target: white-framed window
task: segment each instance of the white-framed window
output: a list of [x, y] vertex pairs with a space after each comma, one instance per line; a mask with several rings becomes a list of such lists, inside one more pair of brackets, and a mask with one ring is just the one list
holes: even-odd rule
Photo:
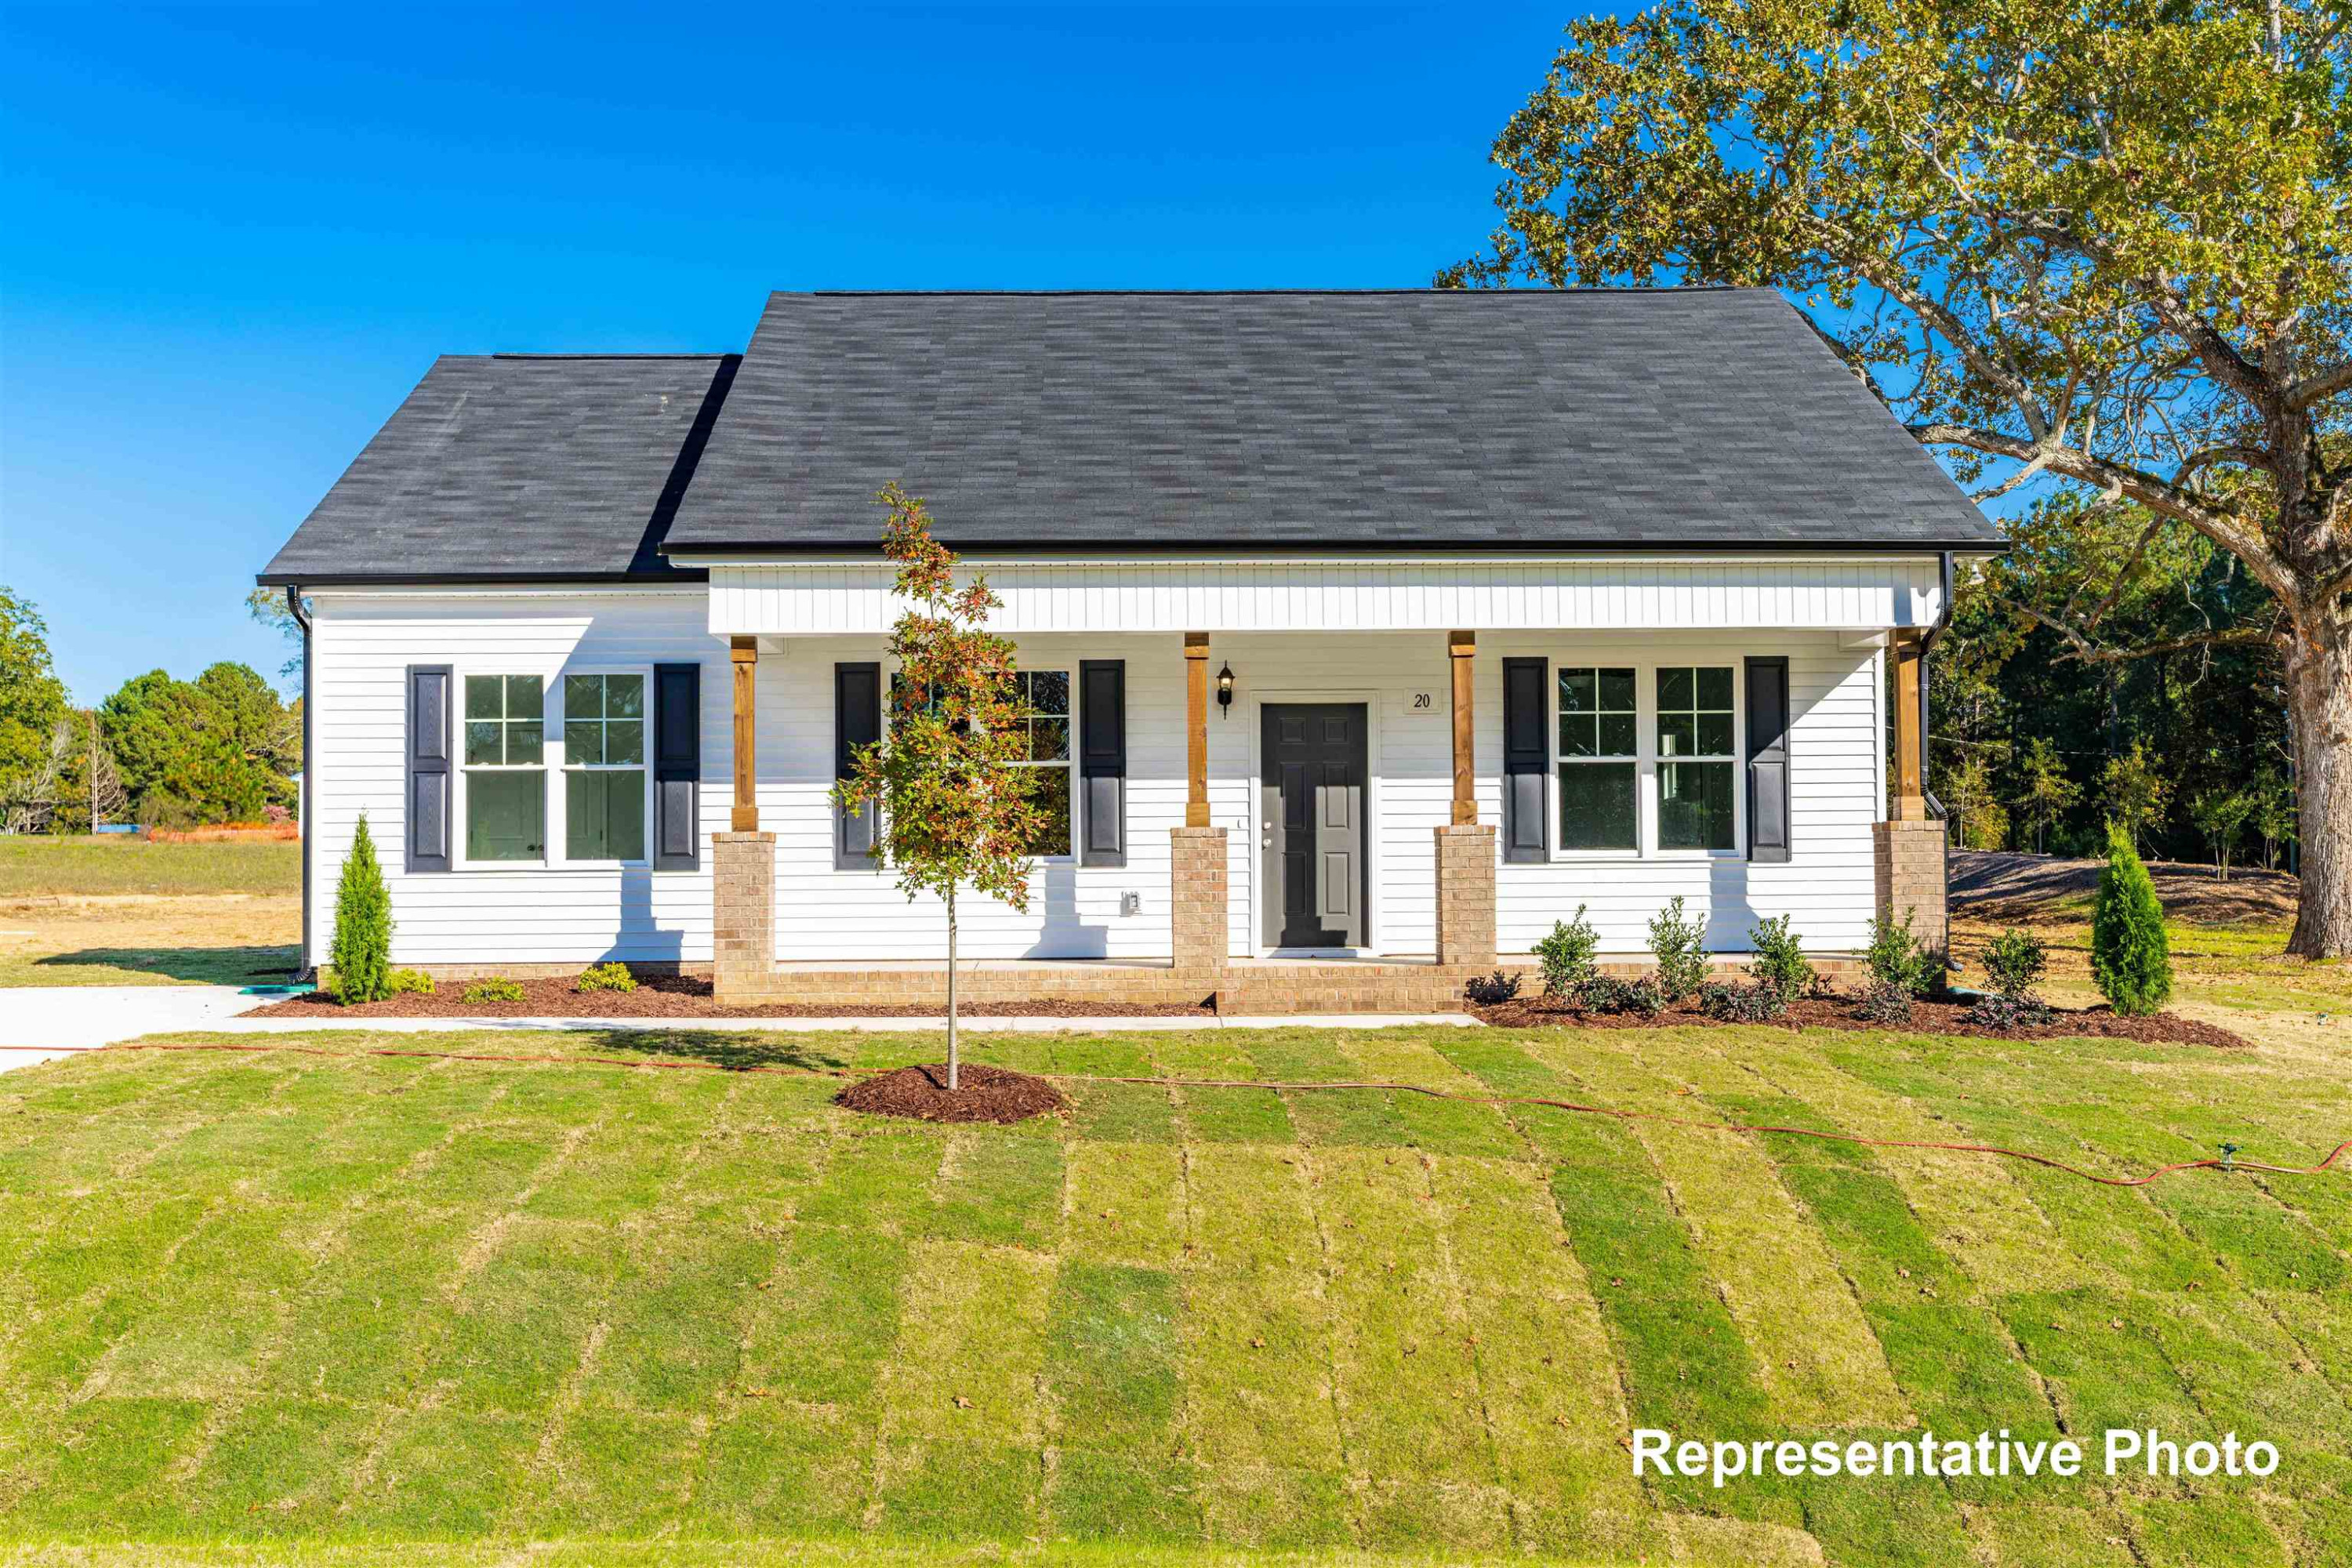
[[1038, 773], [1033, 798], [1045, 817], [1037, 838], [1029, 846], [1030, 853], [1043, 857], [1071, 857], [1075, 852], [1072, 775], [1071, 715], [1072, 679], [1069, 671], [1059, 669], [1026, 669], [1016, 672], [1016, 696], [1027, 712], [1028, 742], [1026, 766]]
[[1568, 853], [1638, 852], [1640, 848], [1640, 759], [1637, 671], [1631, 666], [1561, 666], [1556, 673], [1559, 844]]
[[650, 679], [644, 669], [565, 671], [562, 678], [563, 862], [573, 864], [641, 864], [646, 860], [650, 799], [646, 757]]
[[462, 830], [463, 860], [478, 864], [543, 862], [547, 859], [544, 679], [538, 674], [467, 674], [463, 678]]
[[1730, 851], [1737, 848], [1738, 826], [1735, 673], [1731, 666], [1662, 666], [1656, 670], [1657, 840], [1661, 851]]
[[1618, 662], [1598, 658], [1554, 665], [1553, 774], [1555, 858], [1573, 859], [1735, 855], [1743, 832], [1736, 666], [1731, 664]]

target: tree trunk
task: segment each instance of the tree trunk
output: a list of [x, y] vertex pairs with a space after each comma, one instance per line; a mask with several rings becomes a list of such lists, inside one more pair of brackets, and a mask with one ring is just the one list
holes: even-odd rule
[[2352, 627], [2336, 624], [2331, 606], [2319, 605], [2292, 627], [2285, 659], [2285, 676], [2292, 716], [2297, 777], [2301, 881], [2297, 921], [2287, 952], [2310, 959], [2352, 957]]
[[959, 1052], [957, 1003], [957, 917], [954, 888], [950, 887], [946, 899], [948, 921], [947, 964], [947, 1090], [954, 1094], [959, 1089]]

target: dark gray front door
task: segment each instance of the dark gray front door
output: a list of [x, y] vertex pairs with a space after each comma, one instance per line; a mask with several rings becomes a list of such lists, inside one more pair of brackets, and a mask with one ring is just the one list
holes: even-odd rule
[[1265, 942], [1272, 947], [1349, 947], [1364, 945], [1366, 870], [1363, 799], [1368, 771], [1367, 710], [1363, 704], [1266, 705], [1262, 719], [1261, 858], [1268, 885], [1263, 900]]

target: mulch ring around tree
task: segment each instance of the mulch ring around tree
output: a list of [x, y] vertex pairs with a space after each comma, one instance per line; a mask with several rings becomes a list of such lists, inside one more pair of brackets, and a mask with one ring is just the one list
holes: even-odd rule
[[[2218, 1026], [2166, 1013], [2137, 1016], [2119, 1016], [2105, 1006], [2078, 1010], [2053, 1007], [2053, 1023], [2034, 1027], [1990, 1028], [1969, 1022], [1969, 1004], [1947, 1000], [1917, 999], [1908, 1024], [1882, 1024], [1862, 1016], [1857, 999], [1834, 995], [1801, 998], [1772, 1024], [1794, 1030], [1809, 1027], [1915, 1033], [2020, 1041], [2090, 1037], [2128, 1039], [2147, 1043], [2196, 1045], [2226, 1049], [2252, 1048], [2248, 1040]], [[1542, 996], [1516, 998], [1496, 1005], [1470, 1005], [1468, 1010], [1489, 1026], [1519, 1028], [1554, 1027], [1646, 1028], [1671, 1026], [1728, 1026], [1727, 1021], [1709, 1017], [1692, 1001], [1680, 1002], [1654, 1016], [1635, 1012], [1590, 1013]]]
[[[724, 1006], [714, 1000], [710, 980], [696, 976], [639, 974], [637, 988], [631, 992], [578, 991], [572, 976], [520, 979], [524, 1000], [514, 1002], [465, 1001], [470, 981], [444, 979], [431, 994], [411, 993], [345, 1008], [328, 992], [310, 993], [251, 1011], [246, 1016], [661, 1017], [931, 1017], [944, 1015], [943, 1005], [853, 1005], [789, 1003]], [[1213, 1007], [1181, 1004], [1128, 1004], [1088, 1000], [1018, 1003], [961, 1003], [959, 1012], [967, 1017], [1215, 1016]]]
[[864, 1079], [845, 1089], [835, 1100], [846, 1109], [876, 1114], [951, 1123], [1013, 1123], [1060, 1110], [1066, 1103], [1064, 1096], [1050, 1081], [1032, 1075], [971, 1062], [960, 1065], [957, 1092], [947, 1092], [947, 1067], [942, 1063], [913, 1066]]

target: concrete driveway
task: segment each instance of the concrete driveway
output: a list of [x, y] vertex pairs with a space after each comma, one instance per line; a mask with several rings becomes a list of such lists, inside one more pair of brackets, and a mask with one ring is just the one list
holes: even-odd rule
[[203, 1027], [271, 1000], [241, 994], [234, 986], [143, 986], [0, 987], [0, 1072], [149, 1034]]

